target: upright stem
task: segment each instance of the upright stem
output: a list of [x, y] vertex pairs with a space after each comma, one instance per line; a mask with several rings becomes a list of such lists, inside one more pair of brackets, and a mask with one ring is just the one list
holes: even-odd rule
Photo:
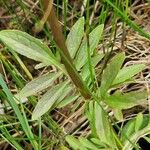
[[70, 77], [74, 84], [80, 92], [85, 99], [90, 99], [92, 95], [90, 92], [90, 91], [83, 81], [81, 77], [77, 71], [73, 63], [73, 61], [70, 55], [66, 46], [64, 37], [62, 31], [61, 25], [58, 19], [55, 14], [54, 8], [52, 6], [50, 13], [50, 14], [47, 21], [48, 21], [49, 25], [50, 25], [53, 36], [56, 43], [59, 49], [61, 56], [62, 62], [64, 65]]

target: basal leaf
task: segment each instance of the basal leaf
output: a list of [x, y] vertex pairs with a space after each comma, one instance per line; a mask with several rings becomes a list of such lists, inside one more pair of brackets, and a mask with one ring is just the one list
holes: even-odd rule
[[119, 53], [121, 54], [118, 54], [114, 57], [113, 58], [110, 63], [106, 66], [106, 68], [103, 73], [102, 78], [101, 84], [100, 91], [102, 97], [105, 97], [105, 95], [108, 90], [111, 86], [119, 71], [125, 59], [125, 54], [123, 53]]
[[74, 58], [75, 55], [79, 47], [82, 40], [82, 39], [84, 32], [84, 24], [85, 22], [83, 17], [81, 18], [74, 24], [69, 33], [67, 37], [66, 44], [69, 52], [72, 58]]
[[[87, 61], [87, 42], [86, 38], [84, 38], [82, 43], [76, 56], [75, 59], [74, 63], [75, 63], [77, 70], [81, 70], [80, 69]], [[101, 38], [102, 33], [103, 31], [104, 25], [100, 25], [96, 27], [89, 35], [89, 39], [90, 51], [91, 55], [92, 55], [98, 44]]]
[[48, 47], [44, 44], [38, 39], [35, 38], [24, 32], [17, 30], [3, 30], [1, 31], [0, 32], [0, 41], [4, 43], [9, 49], [15, 51], [20, 54], [29, 58], [40, 62], [46, 65], [50, 65], [53, 64], [57, 66], [58, 68], [62, 69], [60, 64], [55, 57]]
[[35, 95], [36, 93], [41, 91], [45, 89], [51, 85], [62, 73], [63, 72], [60, 72], [56, 73], [49, 73], [45, 75], [39, 77], [33, 80], [27, 84], [25, 86], [16, 96], [17, 99], [23, 99], [32, 95]]
[[36, 120], [49, 110], [58, 99], [59, 99], [63, 92], [63, 89], [67, 86], [68, 82], [69, 81], [65, 82], [64, 82], [52, 87], [51, 89], [46, 92], [38, 102], [32, 114], [32, 120]]
[[142, 64], [136, 64], [138, 65], [133, 65], [128, 67], [124, 67], [120, 70], [112, 84], [113, 85], [114, 85], [125, 82], [127, 80], [128, 80], [135, 75], [144, 69], [144, 65]]
[[119, 92], [116, 92], [115, 94], [108, 96], [107, 95], [106, 101], [108, 105], [114, 108], [119, 109], [127, 109], [137, 105], [145, 104], [147, 103], [146, 100], [148, 96], [148, 93], [145, 91], [135, 91], [131, 92], [123, 94]]

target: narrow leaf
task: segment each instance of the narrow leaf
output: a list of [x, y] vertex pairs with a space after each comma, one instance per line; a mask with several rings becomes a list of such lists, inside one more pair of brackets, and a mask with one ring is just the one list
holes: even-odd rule
[[[74, 63], [75, 63], [77, 70], [81, 70], [80, 69], [87, 61], [87, 42], [86, 38], [84, 38], [82, 43], [76, 56], [75, 59]], [[89, 35], [89, 39], [90, 51], [91, 55], [92, 55], [98, 44], [101, 38], [102, 33], [103, 31], [104, 25], [100, 25], [96, 27]]]
[[[90, 75], [89, 68], [88, 69], [89, 66], [87, 62], [83, 67], [82, 72], [81, 72], [83, 80], [85, 81]], [[101, 60], [104, 56], [104, 54], [97, 54], [96, 56], [92, 57], [92, 65], [94, 69], [95, 67]]]
[[116, 108], [113, 109], [114, 115], [115, 116], [117, 120], [122, 121], [123, 119], [123, 115], [121, 110], [119, 109], [114, 109]]
[[134, 106], [148, 103], [146, 101], [146, 99], [148, 95], [146, 91], [134, 91], [132, 92], [128, 92], [130, 93], [123, 94], [119, 92], [114, 93], [116, 94], [111, 95], [106, 98], [106, 103], [110, 106], [117, 109], [125, 109], [132, 108]]
[[113, 136], [113, 132], [110, 125], [109, 121], [103, 109], [99, 106], [97, 102], [95, 102], [95, 124], [98, 136], [99, 136], [100, 141], [101, 141], [108, 144], [108, 145], [113, 147], [114, 149], [116, 146], [116, 144]]
[[62, 73], [63, 72], [59, 72], [57, 73], [49, 73], [46, 75], [44, 75], [33, 80], [27, 84], [26, 85], [16, 96], [17, 99], [23, 99], [32, 95], [34, 95], [39, 92], [45, 89], [50, 86], [51, 86], [51, 85]]
[[67, 37], [66, 44], [69, 52], [72, 58], [74, 58], [75, 55], [79, 47], [82, 40], [82, 39], [84, 32], [84, 22], [85, 22], [83, 17], [81, 18], [74, 24], [69, 33]]
[[75, 95], [69, 96], [64, 99], [60, 102], [58, 103], [57, 108], [61, 108], [76, 100], [77, 100], [80, 95], [79, 94]]
[[94, 144], [87, 139], [83, 138], [84, 137], [79, 137], [79, 139], [80, 143], [86, 147], [86, 148], [95, 150], [99, 150]]
[[109, 64], [107, 66], [103, 73], [102, 78], [101, 84], [100, 91], [102, 97], [105, 97], [105, 95], [108, 90], [111, 86], [119, 71], [125, 59], [125, 54], [123, 53], [119, 53], [121, 54], [118, 54], [114, 57], [113, 58]]
[[136, 133], [139, 129], [140, 130], [141, 127], [143, 122], [143, 114], [141, 113], [139, 113], [136, 118], [135, 123], [135, 131]]
[[59, 98], [62, 95], [63, 91], [63, 90], [68, 83], [69, 82], [64, 82], [62, 83], [57, 85], [53, 87], [45, 93], [42, 97], [38, 102], [33, 112], [32, 116], [32, 120], [36, 120], [48, 111]]
[[0, 41], [1, 41], [11, 50], [15, 51], [20, 54], [34, 60], [41, 62], [46, 65], [50, 65], [53, 64], [57, 66], [58, 68], [63, 69], [62, 67], [53, 54], [48, 47], [44, 44], [38, 39], [35, 38], [24, 32], [17, 30], [3, 30], [1, 31], [0, 32]]
[[128, 80], [135, 75], [144, 69], [144, 65], [142, 64], [136, 64], [138, 65], [134, 65], [127, 67], [122, 68], [119, 72], [112, 84], [113, 85], [114, 85], [125, 82], [127, 80]]
[[18, 106], [15, 101], [12, 94], [9, 90], [3, 79], [1, 73], [0, 76], [0, 84], [7, 97], [7, 100], [10, 105], [13, 109], [22, 127], [28, 138], [32, 144], [32, 145], [34, 149], [38, 149], [38, 146], [33, 134], [30, 127], [28, 123], [28, 121], [25, 115], [22, 115], [21, 111], [19, 110]]
[[87, 150], [80, 142], [80, 141], [73, 137], [74, 136], [68, 135], [67, 134], [66, 138], [65, 138], [69, 145], [75, 150]]

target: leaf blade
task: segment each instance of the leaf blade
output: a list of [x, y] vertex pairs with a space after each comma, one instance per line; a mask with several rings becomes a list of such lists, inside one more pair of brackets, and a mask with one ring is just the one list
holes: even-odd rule
[[62, 73], [63, 72], [60, 72], [56, 73], [49, 73], [46, 75], [44, 75], [33, 80], [27, 84], [26, 85], [16, 96], [18, 99], [23, 99], [30, 96], [35, 94], [43, 90], [51, 85]]
[[141, 64], [136, 64], [138, 65], [133, 65], [128, 67], [124, 67], [120, 70], [112, 84], [112, 85], [116, 85], [117, 84], [122, 83], [129, 79], [144, 69], [145, 65]]
[[81, 18], [74, 24], [69, 33], [67, 37], [66, 44], [69, 52], [72, 58], [74, 58], [75, 55], [80, 45], [84, 32], [84, 26], [85, 20], [84, 22], [84, 17]]
[[33, 111], [32, 116], [32, 120], [36, 120], [48, 111], [53, 105], [56, 101], [61, 95], [63, 90], [68, 83], [68, 81], [64, 82], [53, 87], [45, 93], [42, 97], [38, 102], [34, 110]]
[[122, 53], [118, 54], [114, 57], [113, 58], [109, 64], [107, 66], [103, 73], [102, 78], [101, 85], [100, 89], [101, 97], [105, 97], [105, 95], [108, 90], [111, 86], [119, 71], [125, 59], [125, 53]]
[[[89, 34], [89, 40], [90, 50], [90, 54], [93, 55], [93, 53], [97, 46], [101, 38], [101, 37], [103, 30], [104, 26], [103, 24], [98, 26]], [[77, 70], [81, 70], [80, 69], [87, 61], [87, 50], [86, 52], [87, 48], [87, 42], [86, 38], [84, 38], [82, 43], [76, 56], [74, 62], [76, 66]]]

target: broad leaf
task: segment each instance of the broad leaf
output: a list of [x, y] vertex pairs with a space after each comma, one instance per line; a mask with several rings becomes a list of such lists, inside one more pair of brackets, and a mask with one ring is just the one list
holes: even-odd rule
[[69, 33], [67, 37], [66, 44], [69, 52], [72, 58], [74, 58], [75, 55], [79, 47], [82, 40], [82, 39], [84, 32], [84, 22], [85, 22], [83, 17], [81, 18], [74, 24]]
[[119, 72], [112, 84], [113, 85], [119, 84], [125, 82], [127, 80], [128, 80], [135, 75], [144, 69], [144, 65], [142, 64], [136, 64], [138, 65], [134, 65], [127, 67], [122, 68]]
[[100, 90], [101, 95], [104, 99], [106, 93], [111, 86], [119, 71], [125, 59], [125, 54], [123, 53], [119, 53], [121, 54], [118, 54], [114, 57], [113, 58], [109, 64], [107, 66], [103, 73], [102, 78]]
[[[77, 70], [81, 70], [80, 69], [87, 61], [87, 42], [86, 38], [84, 38], [82, 43], [76, 56], [75, 59], [74, 63], [75, 63]], [[96, 27], [89, 35], [89, 39], [90, 51], [91, 55], [92, 55], [98, 44], [101, 38], [102, 33], [103, 31], [104, 25], [100, 25]]]
[[56, 73], [49, 73], [45, 75], [39, 77], [33, 80], [27, 84], [25, 86], [16, 96], [17, 99], [23, 99], [32, 95], [35, 95], [36, 93], [41, 91], [52, 85], [52, 84], [62, 73], [63, 72], [60, 72]]
[[62, 94], [65, 87], [67, 86], [68, 82], [69, 81], [65, 82], [64, 82], [52, 87], [51, 89], [46, 92], [38, 102], [33, 112], [32, 116], [32, 120], [36, 120], [49, 110], [53, 105], [60, 97]]
[[50, 65], [53, 64], [57, 66], [58, 68], [62, 69], [62, 67], [53, 54], [48, 47], [39, 40], [35, 38], [24, 32], [17, 30], [4, 30], [0, 31], [0, 41], [1, 41], [11, 50], [15, 51], [20, 54], [29, 58], [40, 62], [46, 65]]
[[146, 100], [147, 96], [148, 98], [148, 93], [145, 91], [134, 91], [132, 92], [131, 92], [123, 94], [119, 92], [117, 92], [112, 95], [106, 97], [106, 103], [111, 107], [117, 109], [127, 109], [137, 105], [145, 104], [147, 103]]

